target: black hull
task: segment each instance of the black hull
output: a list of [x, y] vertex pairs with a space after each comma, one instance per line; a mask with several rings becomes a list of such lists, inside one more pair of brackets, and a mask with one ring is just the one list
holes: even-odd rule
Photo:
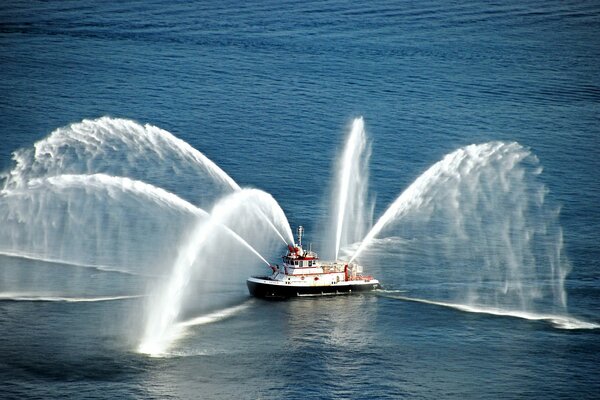
[[[288, 285], [284, 286], [265, 283], [261, 283], [248, 280], [247, 285], [251, 295], [259, 298], [276, 299], [286, 299], [296, 297], [305, 297], [318, 296], [337, 295], [367, 292], [380, 288], [379, 283], [366, 283], [330, 286], [311, 286], [303, 287]], [[262, 276], [261, 279], [268, 279]]]

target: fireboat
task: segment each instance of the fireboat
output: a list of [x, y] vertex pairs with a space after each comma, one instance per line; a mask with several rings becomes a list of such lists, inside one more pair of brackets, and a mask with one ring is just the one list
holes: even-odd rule
[[368, 275], [363, 275], [363, 267], [354, 262], [334, 261], [320, 261], [316, 251], [302, 249], [302, 236], [304, 231], [303, 226], [298, 226], [298, 243], [288, 245], [287, 252], [283, 257], [283, 265], [271, 265], [272, 275], [264, 276], [255, 276], [248, 278], [247, 283], [250, 294], [258, 298], [284, 299], [295, 297], [304, 297], [349, 294], [370, 291], [380, 288], [379, 281]]

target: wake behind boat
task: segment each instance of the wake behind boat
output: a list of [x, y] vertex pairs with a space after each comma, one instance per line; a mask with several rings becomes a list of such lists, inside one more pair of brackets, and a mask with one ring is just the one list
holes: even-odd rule
[[294, 297], [333, 295], [370, 291], [380, 287], [379, 281], [368, 275], [363, 275], [363, 267], [355, 263], [350, 263], [337, 260], [332, 262], [320, 261], [316, 252], [302, 249], [302, 239], [303, 229], [301, 225], [298, 229], [298, 244], [290, 244], [286, 255], [282, 257], [283, 265], [271, 265], [272, 274], [267, 276], [252, 276], [246, 282], [251, 295], [262, 298], [276, 298], [283, 299]]

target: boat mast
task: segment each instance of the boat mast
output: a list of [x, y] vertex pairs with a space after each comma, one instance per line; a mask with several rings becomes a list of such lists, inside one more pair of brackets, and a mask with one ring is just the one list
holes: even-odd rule
[[301, 247], [302, 247], [302, 241], [301, 243], [303, 232], [304, 234], [304, 230], [303, 226], [299, 226], [298, 229], [298, 246]]

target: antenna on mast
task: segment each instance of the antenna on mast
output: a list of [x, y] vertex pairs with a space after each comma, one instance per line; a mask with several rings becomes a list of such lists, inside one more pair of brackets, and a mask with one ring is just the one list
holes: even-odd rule
[[300, 248], [302, 245], [302, 236], [304, 232], [304, 230], [303, 226], [300, 225], [298, 228], [298, 244]]

